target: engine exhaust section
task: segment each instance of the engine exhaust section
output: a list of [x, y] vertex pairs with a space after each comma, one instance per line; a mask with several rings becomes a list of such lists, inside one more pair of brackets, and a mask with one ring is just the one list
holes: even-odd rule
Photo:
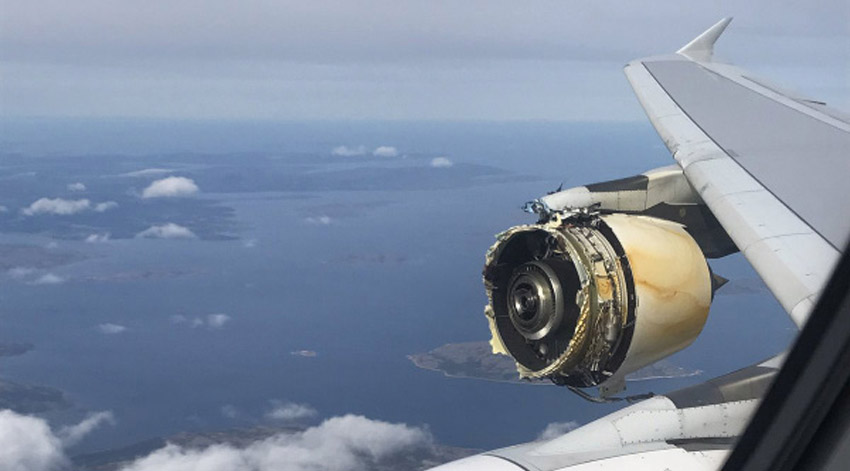
[[489, 303], [485, 310], [491, 329], [493, 351], [513, 356], [521, 378], [548, 378], [557, 384], [579, 387], [598, 386], [603, 397], [623, 389], [625, 375], [672, 354], [694, 342], [705, 324], [712, 296], [711, 272], [699, 246], [680, 224], [645, 216], [620, 214], [596, 214], [585, 212], [553, 212], [545, 222], [514, 227], [498, 235], [497, 242], [488, 250], [484, 272], [484, 281]]

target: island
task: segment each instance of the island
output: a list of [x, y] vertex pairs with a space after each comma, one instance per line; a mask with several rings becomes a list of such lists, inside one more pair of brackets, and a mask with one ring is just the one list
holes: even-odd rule
[[[427, 352], [407, 355], [415, 366], [423, 369], [440, 372], [449, 377], [477, 379], [504, 382], [514, 382], [528, 384], [553, 384], [546, 380], [540, 380], [520, 379], [516, 370], [515, 362], [509, 356], [493, 354], [489, 342], [485, 341], [447, 344]], [[703, 374], [700, 370], [685, 368], [674, 364], [668, 360], [660, 361], [626, 376], [627, 381], [636, 381], [688, 377]]]

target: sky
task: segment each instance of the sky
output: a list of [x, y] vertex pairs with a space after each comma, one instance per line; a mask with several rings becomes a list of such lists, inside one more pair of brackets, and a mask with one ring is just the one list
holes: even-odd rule
[[846, 110], [850, 108], [850, 4], [843, 0], [823, 0], [815, 6], [799, 1], [614, 2], [467, 0], [463, 2], [414, 0], [316, 1], [208, 1], [3, 0], [0, 23], [0, 107], [5, 118], [32, 117], [318, 120], [548, 120], [635, 121], [645, 118], [620, 69], [633, 58], [674, 51], [724, 16], [736, 17], [717, 47], [718, 56], [784, 86]]

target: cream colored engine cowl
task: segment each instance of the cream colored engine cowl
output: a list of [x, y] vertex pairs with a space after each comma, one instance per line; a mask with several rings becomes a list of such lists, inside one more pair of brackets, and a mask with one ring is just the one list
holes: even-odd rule
[[688, 346], [699, 334], [706, 320], [712, 293], [710, 270], [698, 246], [681, 225], [649, 217], [621, 214], [599, 215], [556, 213], [546, 222], [512, 228], [499, 235], [487, 255], [484, 277], [490, 303], [485, 311], [490, 325], [494, 353], [507, 353], [515, 359], [520, 377], [547, 377], [558, 383], [577, 387], [598, 386], [603, 395], [611, 394], [622, 386], [625, 375]]
[[711, 274], [704, 256], [693, 238], [678, 224], [649, 217], [612, 214], [601, 218], [611, 228], [622, 246], [628, 260], [634, 284], [636, 306], [635, 311], [635, 326], [626, 358], [614, 377], [620, 377], [666, 357], [690, 345], [699, 335], [706, 322], [712, 298]]

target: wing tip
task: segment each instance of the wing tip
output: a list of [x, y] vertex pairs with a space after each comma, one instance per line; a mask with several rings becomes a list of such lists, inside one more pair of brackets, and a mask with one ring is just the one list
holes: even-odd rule
[[677, 51], [677, 53], [696, 61], [701, 61], [708, 62], [712, 60], [714, 45], [718, 39], [732, 20], [732, 17], [725, 17]]

